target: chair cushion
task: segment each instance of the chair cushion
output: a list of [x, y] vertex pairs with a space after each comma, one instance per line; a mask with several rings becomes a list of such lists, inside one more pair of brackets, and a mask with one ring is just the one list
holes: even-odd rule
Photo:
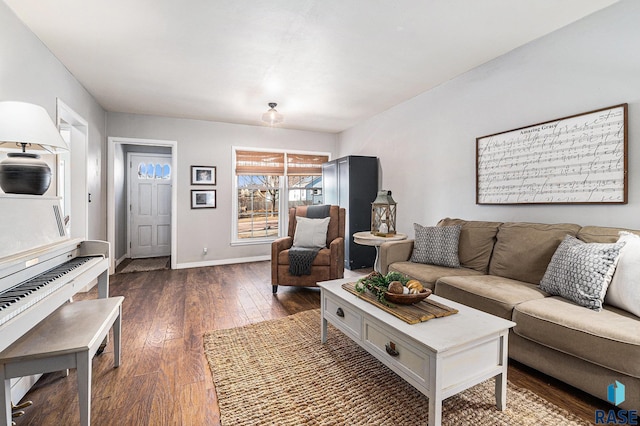
[[640, 319], [625, 311], [605, 305], [604, 309], [598, 312], [584, 308], [558, 296], [519, 303], [514, 309], [513, 321], [517, 323], [513, 330], [518, 335], [540, 344], [616, 371], [636, 377], [640, 377]]
[[296, 226], [293, 243], [293, 247], [302, 247], [311, 248], [316, 247], [321, 248], [326, 247], [327, 233], [330, 217], [322, 218], [323, 219], [317, 218], [312, 219], [300, 216], [296, 218]]
[[[330, 265], [330, 256], [331, 252], [329, 248], [322, 248], [318, 253], [312, 262], [312, 266], [326, 266]], [[289, 250], [283, 250], [278, 253], [278, 265], [289, 265]]]
[[515, 306], [526, 301], [545, 298], [548, 294], [540, 290], [539, 286], [533, 284], [498, 276], [484, 275], [476, 275], [474, 276], [448, 276], [440, 278], [436, 283], [435, 294], [509, 320], [512, 318], [512, 312]]
[[462, 225], [427, 227], [414, 223], [415, 238], [413, 251], [411, 259], [412, 262], [458, 268], [460, 265], [458, 255], [459, 238]]
[[548, 293], [561, 296], [570, 300], [577, 304], [597, 311], [601, 310], [606, 291], [613, 276], [620, 249], [624, 246], [625, 242], [611, 243], [586, 243], [572, 236], [567, 235], [555, 252], [540, 283], [540, 288]]

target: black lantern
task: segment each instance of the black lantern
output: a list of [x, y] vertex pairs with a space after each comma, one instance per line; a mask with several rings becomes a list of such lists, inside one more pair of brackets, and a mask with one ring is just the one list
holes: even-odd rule
[[372, 204], [371, 217], [371, 233], [380, 236], [388, 236], [396, 234], [396, 202], [393, 200], [391, 191], [385, 190], [380, 190]]

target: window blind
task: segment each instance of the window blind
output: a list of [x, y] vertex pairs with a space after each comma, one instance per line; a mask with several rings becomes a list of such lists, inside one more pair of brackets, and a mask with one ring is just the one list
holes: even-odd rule
[[253, 151], [242, 151], [238, 150], [236, 153], [236, 175], [284, 175], [285, 167], [285, 153]]
[[287, 175], [322, 175], [322, 164], [328, 161], [328, 156], [324, 155], [318, 155], [296, 154], [287, 153]]
[[328, 161], [328, 156], [324, 155], [304, 154], [276, 152], [270, 152], [237, 150], [235, 167], [236, 175], [274, 175], [283, 176], [285, 173], [285, 159], [286, 161], [288, 175], [322, 175], [322, 164]]

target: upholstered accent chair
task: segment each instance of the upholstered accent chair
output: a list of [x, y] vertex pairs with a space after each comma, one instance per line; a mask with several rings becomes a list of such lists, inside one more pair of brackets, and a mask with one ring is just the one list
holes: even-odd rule
[[289, 251], [293, 244], [297, 222], [296, 217], [300, 216], [307, 217], [307, 206], [298, 206], [289, 210], [289, 217], [288, 236], [273, 241], [271, 253], [272, 288], [273, 294], [277, 292], [278, 285], [315, 287], [317, 282], [340, 278], [344, 278], [344, 249], [345, 227], [345, 209], [332, 204], [329, 208], [329, 221], [326, 240], [326, 247], [321, 249], [313, 261], [310, 275], [295, 276], [289, 273]]

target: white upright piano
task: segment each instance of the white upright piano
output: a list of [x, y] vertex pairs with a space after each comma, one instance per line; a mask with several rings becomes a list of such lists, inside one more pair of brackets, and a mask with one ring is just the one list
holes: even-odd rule
[[[108, 278], [109, 242], [72, 239], [66, 233], [59, 198], [33, 195], [0, 195], [0, 353], [81, 290], [97, 281], [99, 298], [108, 298], [109, 287]], [[16, 405], [40, 376], [31, 376], [11, 381], [11, 400]]]

